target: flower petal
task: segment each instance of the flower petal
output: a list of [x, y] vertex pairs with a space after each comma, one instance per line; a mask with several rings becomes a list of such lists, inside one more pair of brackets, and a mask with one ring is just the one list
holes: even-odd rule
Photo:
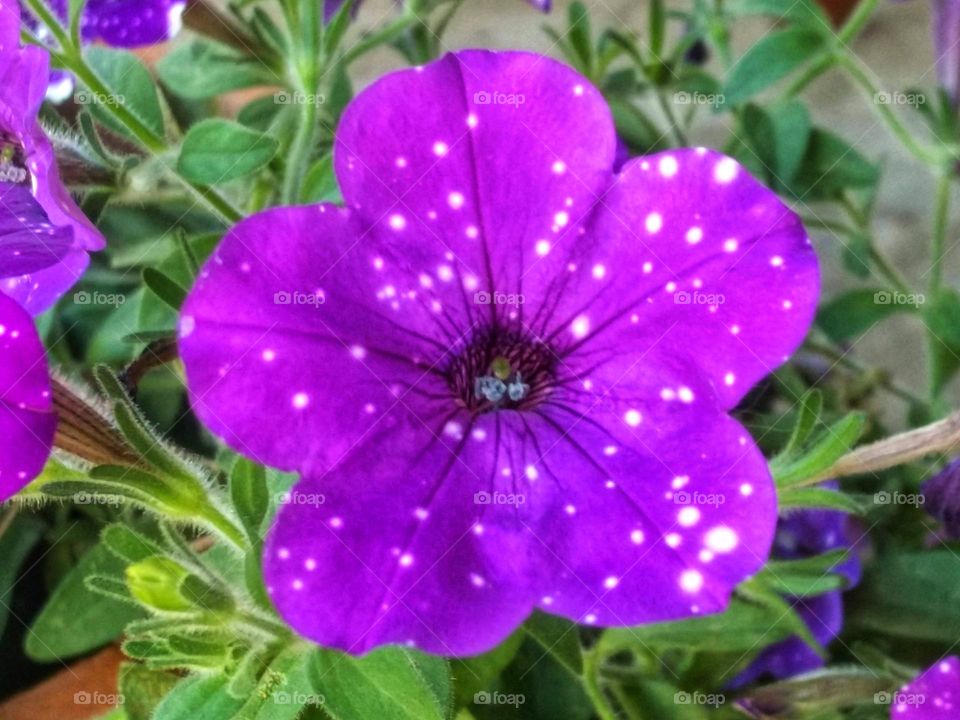
[[310, 475], [296, 486], [280, 510], [265, 549], [264, 570], [267, 588], [280, 614], [299, 633], [322, 644], [358, 654], [385, 643], [404, 643], [436, 654], [462, 656], [488, 651], [504, 639], [532, 610], [530, 581], [537, 575], [526, 550], [524, 532], [510, 518], [516, 514], [516, 507], [491, 504], [485, 491], [495, 474], [494, 432], [428, 413], [414, 413], [399, 405], [386, 417], [378, 421], [369, 439], [327, 475]]
[[175, 36], [182, 26], [182, 15], [186, 6], [186, 0], [87, 0], [82, 21], [82, 32], [85, 40], [102, 42], [115, 47], [137, 47], [165, 42]]
[[[708, 374], [727, 408], [733, 406], [755, 382], [781, 364], [803, 339], [813, 319], [819, 288], [817, 260], [800, 220], [773, 193], [754, 180], [738, 163], [711, 150], [674, 150], [629, 162], [604, 200], [588, 233], [592, 240], [577, 261], [577, 276], [553, 313], [555, 332], [563, 332], [579, 317], [584, 333], [581, 343], [588, 348], [599, 341], [613, 347], [629, 343], [631, 334], [665, 333], [661, 345], [691, 358]], [[535, 324], [537, 331], [547, 333], [545, 316], [543, 328]]]
[[960, 705], [960, 657], [950, 656], [934, 664], [892, 697], [893, 702], [890, 716], [892, 720], [954, 720], [957, 716]]
[[348, 212], [329, 205], [275, 209], [246, 219], [231, 230], [207, 264], [185, 304], [180, 321], [180, 345], [194, 408], [206, 425], [238, 451], [267, 464], [291, 470], [327, 467], [363, 438], [373, 420], [394, 405], [441, 391], [438, 366], [449, 346], [435, 314], [404, 287], [396, 287], [385, 276], [398, 270], [378, 253], [373, 238], [363, 236]]
[[[336, 169], [347, 205], [355, 209], [367, 224], [383, 233], [397, 253], [423, 269], [450, 263], [472, 293], [522, 296], [537, 304], [550, 294], [564, 272], [564, 248], [576, 244], [584, 221], [611, 179], [616, 140], [610, 113], [599, 92], [570, 68], [542, 56], [517, 52], [463, 51], [417, 69], [389, 74], [359, 95], [346, 110], [337, 133], [335, 152]], [[487, 318], [496, 311], [498, 302], [478, 300]]]
[[27, 186], [0, 181], [0, 277], [6, 278], [46, 269], [60, 262], [69, 252], [73, 243], [72, 228], [53, 226]]
[[526, 429], [512, 454], [529, 475], [526, 525], [543, 557], [543, 581], [538, 606], [583, 624], [626, 625], [678, 618], [723, 610], [735, 585], [759, 569], [769, 555], [776, 519], [775, 493], [766, 462], [747, 432], [725, 414], [699, 370], [681, 357], [652, 346], [640, 353], [631, 348], [593, 370], [580, 386], [571, 385], [522, 420]]
[[17, 493], [41, 471], [52, 446], [56, 420], [52, 405], [51, 389], [44, 350], [30, 316], [12, 299], [0, 294], [0, 370], [0, 437], [4, 438], [0, 446], [0, 503]]

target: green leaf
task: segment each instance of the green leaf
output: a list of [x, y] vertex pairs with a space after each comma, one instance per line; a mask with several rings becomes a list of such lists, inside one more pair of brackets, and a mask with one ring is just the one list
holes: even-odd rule
[[316, 161], [306, 174], [301, 192], [301, 202], [306, 203], [317, 203], [326, 202], [338, 204], [342, 204], [343, 200], [337, 179], [333, 169], [333, 154], [328, 154]]
[[839, 421], [826, 429], [812, 447], [806, 450], [802, 457], [792, 460], [776, 458], [770, 465], [778, 487], [786, 487], [816, 476], [830, 467], [857, 442], [866, 424], [866, 416], [861, 413], [850, 413]]
[[149, 72], [139, 59], [132, 53], [100, 46], [88, 46], [84, 52], [84, 57], [96, 74], [110, 90], [110, 96], [101, 97], [88, 90], [77, 94], [78, 104], [86, 104], [101, 122], [123, 135], [129, 135], [125, 126], [114, 118], [104, 107], [108, 104], [121, 105], [157, 135], [162, 137], [164, 133], [163, 113], [153, 80]]
[[52, 662], [82, 654], [114, 640], [120, 636], [128, 622], [144, 617], [143, 611], [131, 605], [106, 598], [88, 589], [85, 583], [85, 577], [99, 575], [122, 577], [125, 563], [115, 556], [102, 545], [97, 545], [85, 555], [59, 584], [34, 622], [26, 639], [25, 650], [29, 657], [39, 662]]
[[569, 621], [559, 617], [540, 612], [534, 612], [523, 625], [523, 629], [549, 654], [555, 658], [561, 665], [575, 676], [580, 677], [583, 672], [583, 664], [582, 651], [577, 627]]
[[371, 718], [389, 718], [393, 720], [440, 720], [446, 717], [452, 701], [449, 667], [442, 658], [420, 654], [404, 648], [389, 646], [374, 651], [363, 657], [359, 658], [328, 650], [318, 650], [310, 667], [310, 674], [314, 689], [324, 697], [324, 705], [328, 712], [339, 720], [367, 720]]
[[25, 515], [18, 515], [13, 521], [0, 535], [0, 570], [0, 637], [2, 637], [9, 614], [20, 566], [41, 537], [44, 525], [35, 518]]
[[924, 319], [930, 331], [938, 337], [945, 345], [956, 353], [960, 354], [960, 294], [951, 289], [944, 289], [927, 304], [923, 308]]
[[753, 152], [763, 165], [763, 174], [778, 188], [787, 187], [797, 172], [805, 155], [811, 133], [809, 113], [801, 102], [790, 102], [766, 109], [754, 104], [746, 105], [743, 114], [744, 129]]
[[162, 552], [160, 548], [150, 539], [125, 525], [114, 524], [107, 527], [101, 535], [102, 542], [107, 549], [123, 561], [130, 563], [135, 563]]
[[894, 302], [897, 298], [909, 299], [911, 296], [873, 288], [865, 288], [847, 291], [822, 306], [817, 315], [816, 323], [833, 342], [841, 343], [853, 340], [861, 336], [883, 320], [899, 312], [915, 311], [916, 305], [905, 302]]
[[832, 25], [815, 0], [796, 0], [788, 3], [781, 0], [729, 0], [724, 7], [724, 12], [733, 16], [766, 15], [787, 20], [807, 26], [822, 33], [832, 32]]
[[822, 33], [803, 27], [792, 27], [784, 30], [773, 32], [765, 36], [756, 43], [737, 61], [729, 75], [724, 92], [726, 102], [736, 106], [790, 74], [806, 62], [817, 52], [825, 47], [826, 41]]
[[264, 167], [274, 156], [279, 146], [278, 140], [227, 120], [215, 118], [202, 121], [191, 127], [183, 143], [177, 165], [179, 173], [191, 181], [205, 185], [213, 185], [241, 177]]
[[233, 505], [254, 547], [258, 547], [262, 541], [260, 530], [270, 505], [270, 499], [267, 486], [265, 469], [260, 465], [244, 458], [239, 458], [231, 471], [229, 488]]
[[792, 634], [793, 619], [779, 617], [779, 613], [771, 607], [746, 601], [735, 597], [724, 612], [683, 620], [651, 624], [632, 628], [622, 627], [610, 628], [604, 631], [601, 642], [611, 651], [615, 649], [637, 647], [663, 650], [673, 648], [712, 652], [750, 652], [785, 638]]
[[475, 693], [491, 686], [516, 656], [527, 635], [522, 629], [515, 632], [493, 650], [477, 656], [451, 660], [455, 687], [455, 693], [458, 705], [468, 705], [473, 702]]
[[859, 501], [846, 494], [816, 487], [790, 487], [779, 490], [778, 495], [778, 504], [781, 509], [799, 508], [814, 509], [829, 509], [856, 515], [864, 515], [868, 511], [865, 503]]
[[789, 191], [797, 197], [806, 200], [827, 199], [839, 197], [845, 190], [852, 189], [870, 188], [876, 184], [880, 174], [878, 166], [872, 163], [843, 139], [821, 129], [814, 129], [811, 134], [806, 153], [796, 176], [789, 184]]
[[119, 690], [124, 699], [123, 707], [129, 720], [151, 720], [152, 714], [157, 705], [162, 699], [178, 682], [177, 676], [167, 672], [159, 672], [148, 668], [138, 663], [123, 663], [120, 668], [119, 679]]
[[179, 310], [187, 296], [186, 290], [164, 273], [151, 266], [143, 269], [142, 275], [144, 283], [153, 293], [167, 304], [172, 310]]
[[808, 558], [786, 561], [771, 561], [754, 577], [755, 581], [763, 584], [772, 590], [782, 595], [794, 597], [809, 597], [844, 588], [847, 584], [846, 578], [836, 573], [837, 569], [850, 555], [847, 551], [839, 550]]
[[797, 410], [797, 419], [789, 441], [779, 456], [783, 457], [792, 457], [805, 444], [817, 423], [822, 409], [823, 402], [822, 393], [818, 390], [814, 389], [807, 392], [801, 397]]
[[176, 48], [159, 61], [157, 69], [161, 82], [175, 94], [193, 100], [205, 100], [230, 91], [253, 86], [265, 86], [282, 84], [282, 79], [260, 60], [216, 42], [205, 40], [197, 40]]
[[235, 720], [235, 714], [243, 704], [243, 700], [232, 697], [226, 690], [226, 678], [215, 676], [209, 677], [196, 676], [183, 679], [158, 705], [152, 720]]
[[[256, 693], [257, 698], [264, 698], [255, 715], [256, 720], [296, 720], [305, 706], [322, 706], [324, 699], [313, 691], [308, 670], [308, 666], [312, 659], [313, 654], [300, 647], [286, 650], [278, 655], [264, 674]], [[247, 702], [247, 708], [251, 707], [252, 702]]]
[[960, 563], [952, 550], [941, 549], [916, 552], [886, 554], [876, 558], [869, 566], [861, 585], [851, 598], [852, 615], [849, 621], [852, 625], [886, 635], [902, 638], [912, 643], [928, 641], [950, 645], [960, 636], [960, 613], [956, 612], [960, 604]]

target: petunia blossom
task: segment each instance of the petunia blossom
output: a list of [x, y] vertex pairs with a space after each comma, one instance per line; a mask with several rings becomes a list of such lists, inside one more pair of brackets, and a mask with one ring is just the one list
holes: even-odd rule
[[304, 637], [357, 654], [386, 643], [405, 643], [438, 654], [467, 655], [489, 650], [537, 608], [592, 626], [630, 625], [721, 611], [736, 584], [756, 571], [768, 556], [776, 522], [775, 490], [763, 455], [730, 411], [755, 382], [789, 357], [810, 326], [820, 284], [816, 258], [799, 218], [733, 160], [706, 148], [678, 150], [632, 160], [614, 174], [616, 137], [610, 112], [598, 91], [572, 69], [542, 56], [519, 52], [462, 51], [420, 68], [391, 73], [357, 96], [346, 110], [335, 137], [335, 167], [346, 205], [278, 208], [252, 216], [232, 229], [202, 271], [180, 319], [180, 346], [193, 406], [206, 425], [239, 453], [303, 476], [279, 511], [264, 550], [265, 582], [280, 615]]
[[[20, 10], [14, 0], [0, 0], [0, 198], [6, 211], [2, 215], [4, 225], [0, 246], [0, 263], [0, 290], [16, 300], [33, 314], [43, 311], [77, 281], [89, 262], [88, 252], [104, 248], [104, 238], [82, 213], [61, 181], [53, 150], [37, 119], [46, 89], [49, 63], [48, 53], [38, 47], [19, 47]], [[14, 208], [31, 206], [34, 200], [37, 206], [15, 213]]]
[[3, 439], [0, 449], [0, 502], [5, 501], [21, 489], [41, 471], [52, 446], [56, 420], [52, 405], [51, 388], [43, 347], [29, 314], [13, 300], [0, 293], [0, 411], [0, 435]]
[[960, 658], [953, 655], [937, 662], [900, 690], [891, 696], [890, 720], [955, 720], [960, 714]]
[[[790, 514], [779, 521], [772, 554], [783, 559], [799, 559], [837, 550], [851, 550], [851, 541], [847, 529], [847, 516], [841, 512], [825, 510], [801, 510]], [[767, 676], [781, 680], [824, 666], [824, 659], [799, 637], [792, 637], [764, 649], [753, 662], [734, 681], [733, 686], [740, 687]], [[793, 600], [794, 608], [819, 644], [828, 646], [843, 628], [843, 610], [842, 591], [834, 590], [820, 595]], [[848, 588], [859, 583], [861, 569], [858, 557], [852, 553], [831, 571], [846, 578]]]

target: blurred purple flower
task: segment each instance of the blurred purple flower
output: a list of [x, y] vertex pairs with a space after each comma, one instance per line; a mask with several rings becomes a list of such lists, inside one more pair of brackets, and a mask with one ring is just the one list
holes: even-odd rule
[[960, 658], [953, 655], [937, 662], [904, 687], [892, 697], [891, 720], [956, 720], [960, 715]]
[[924, 500], [924, 508], [929, 514], [942, 522], [947, 536], [952, 539], [960, 539], [960, 457], [950, 462], [939, 472], [922, 485], [921, 490]]
[[[178, 33], [182, 25], [182, 16], [187, 4], [186, 0], [86, 0], [80, 26], [82, 40], [89, 43], [101, 43], [118, 48], [134, 48], [166, 42]], [[63, 102], [72, 94], [75, 84], [72, 74], [63, 70], [53, 70], [50, 74], [46, 98], [53, 102]], [[47, 0], [50, 8], [63, 22], [67, 23], [69, 0]], [[25, 11], [24, 22], [45, 41], [50, 33]], [[8, 4], [14, 0], [3, 0]]]
[[[805, 510], [791, 513], [779, 522], [773, 550], [774, 556], [786, 560], [811, 557], [835, 550], [852, 548], [847, 529], [847, 518], [844, 513], [824, 510]], [[758, 656], [732, 683], [732, 687], [742, 687], [768, 676], [777, 679], [785, 679], [824, 666], [824, 660], [799, 637], [792, 637], [764, 649]], [[842, 629], [843, 623], [842, 591], [831, 591], [818, 596], [795, 599], [795, 606], [799, 615], [817, 641], [824, 646], [829, 645]], [[849, 588], [859, 583], [861, 569], [858, 556], [852, 553], [832, 571], [846, 578]]]
[[279, 611], [298, 633], [357, 654], [386, 643], [407, 643], [438, 654], [467, 655], [491, 649], [537, 608], [592, 626], [629, 625], [721, 611], [736, 584], [757, 570], [770, 550], [776, 519], [775, 493], [766, 462], [745, 429], [727, 414], [751, 386], [797, 348], [810, 324], [820, 287], [816, 258], [799, 219], [734, 160], [702, 147], [629, 160], [618, 175], [612, 171], [617, 140], [610, 112], [598, 91], [568, 67], [536, 54], [464, 50], [418, 69], [390, 74], [356, 97], [345, 112], [335, 140], [335, 165], [347, 208], [324, 205], [275, 209], [250, 217], [232, 229], [203, 270], [182, 311], [179, 340], [193, 406], [202, 420], [236, 450], [268, 465], [301, 472], [302, 478], [278, 513], [264, 551], [265, 581]]
[[104, 247], [104, 239], [75, 204], [61, 181], [52, 148], [36, 119], [44, 96], [48, 74], [48, 54], [40, 48], [19, 46], [20, 11], [15, 0], [0, 0], [0, 199], [0, 231], [0, 290], [16, 300], [34, 315], [43, 311], [76, 282], [89, 262], [88, 252]]
[[939, 84], [956, 104], [960, 98], [960, 0], [933, 0], [932, 24], [936, 69]]

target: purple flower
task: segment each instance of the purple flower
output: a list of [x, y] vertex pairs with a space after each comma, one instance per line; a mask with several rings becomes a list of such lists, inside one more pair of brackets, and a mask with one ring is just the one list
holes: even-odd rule
[[48, 74], [48, 55], [40, 48], [19, 46], [19, 7], [10, 0], [0, 0], [0, 199], [0, 289], [34, 314], [44, 311], [79, 278], [89, 262], [88, 252], [104, 248], [104, 239], [75, 204], [60, 179], [53, 151], [36, 118], [44, 96]]
[[921, 490], [925, 500], [924, 505], [925, 510], [931, 515], [942, 522], [947, 537], [954, 539], [960, 538], [960, 458], [952, 461], [939, 472], [923, 484]]
[[932, 27], [936, 68], [939, 85], [944, 88], [956, 105], [960, 91], [960, 0], [933, 0]]
[[[804, 510], [789, 514], [779, 522], [773, 550], [774, 555], [786, 560], [811, 557], [835, 550], [852, 548], [847, 531], [847, 516], [840, 512], [821, 510]], [[767, 676], [777, 679], [784, 679], [822, 667], [825, 661], [799, 637], [792, 637], [763, 650], [757, 657], [734, 681], [733, 687], [741, 687]], [[842, 629], [843, 623], [842, 591], [831, 591], [818, 596], [795, 599], [795, 608], [815, 639], [822, 645], [829, 645]], [[845, 577], [850, 588], [859, 582], [861, 569], [859, 559], [852, 553], [832, 571]]]
[[[185, 0], [86, 0], [80, 26], [82, 41], [89, 43], [99, 42], [113, 47], [134, 48], [162, 43], [174, 37], [182, 26], [182, 16], [187, 4]], [[62, 70], [52, 70], [49, 75], [46, 96], [51, 102], [60, 103], [68, 99], [73, 92], [75, 85], [74, 77], [70, 72]], [[69, 0], [47, 0], [51, 9], [63, 22], [67, 22]], [[31, 14], [24, 13], [24, 23], [43, 40], [50, 35]], [[13, 0], [3, 0], [3, 5], [12, 4]]]
[[345, 111], [335, 140], [335, 164], [347, 209], [326, 205], [273, 209], [234, 226], [204, 269], [182, 312], [179, 342], [194, 408], [205, 423], [234, 449], [263, 463], [303, 474], [279, 512], [265, 548], [265, 580], [278, 611], [302, 636], [358, 654], [385, 643], [407, 643], [438, 654], [467, 655], [491, 649], [537, 608], [589, 625], [628, 625], [720, 611], [737, 583], [757, 570], [769, 553], [776, 519], [774, 490], [765, 460], [743, 427], [727, 415], [746, 391], [796, 349], [810, 325], [820, 285], [816, 259], [799, 219], [732, 159], [700, 147], [631, 160], [614, 176], [616, 139], [611, 115], [599, 92], [569, 68], [542, 56], [517, 52], [463, 51], [417, 69], [392, 73], [359, 95]]
[[891, 720], [955, 720], [960, 712], [960, 658], [951, 656], [939, 661], [916, 678], [892, 698]]
[[[346, 0], [323, 0], [323, 4], [325, 21], [329, 21], [343, 5]], [[552, 4], [552, 0], [527, 0], [527, 2], [543, 12], [549, 12]], [[352, 12], [356, 11], [363, 0], [354, 0]], [[399, 4], [403, 0], [394, 0]]]
[[29, 314], [13, 300], [0, 293], [0, 413], [0, 435], [3, 439], [3, 451], [0, 455], [0, 503], [14, 495], [41, 471], [52, 446], [56, 423], [56, 417], [52, 409], [51, 388], [43, 347]]
[[[87, 0], [81, 18], [81, 38], [88, 43], [98, 42], [115, 47], [132, 48], [156, 44], [167, 41], [177, 34], [182, 26], [182, 16], [187, 4], [185, 0]], [[69, 0], [48, 0], [50, 6], [57, 16], [67, 22]]]

